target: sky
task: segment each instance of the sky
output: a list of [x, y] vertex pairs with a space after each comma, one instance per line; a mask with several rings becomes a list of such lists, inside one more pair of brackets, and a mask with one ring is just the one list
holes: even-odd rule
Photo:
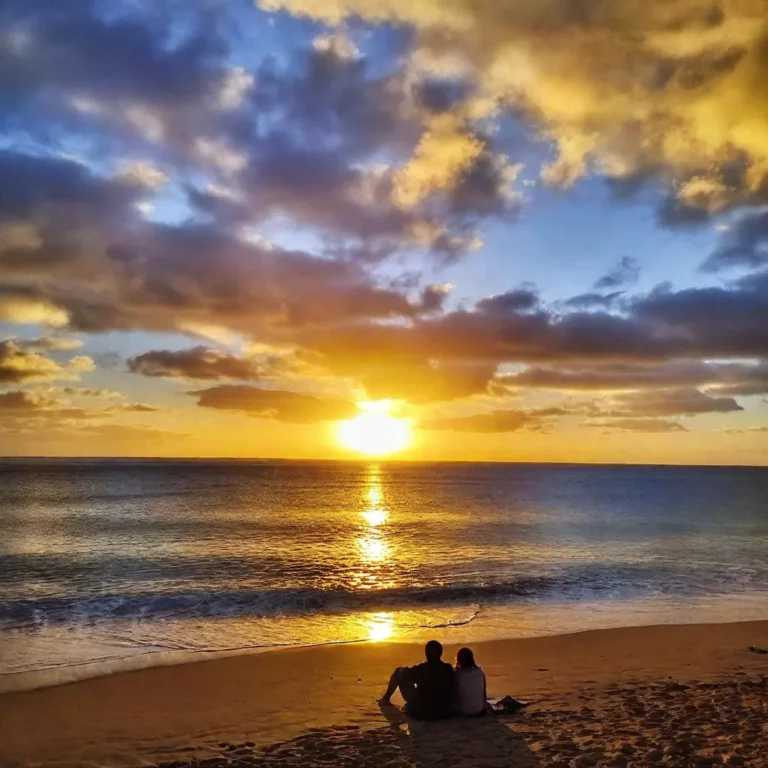
[[355, 458], [338, 437], [339, 424], [377, 407], [410, 425], [412, 440], [397, 459], [768, 465], [768, 3], [764, 0], [444, 0], [67, 0], [5, 0], [0, 6], [0, 455]]

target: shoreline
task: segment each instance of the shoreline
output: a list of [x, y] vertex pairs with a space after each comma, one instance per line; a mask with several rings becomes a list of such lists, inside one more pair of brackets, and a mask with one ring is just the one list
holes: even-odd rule
[[[358, 642], [269, 649], [124, 672], [34, 690], [0, 694], [0, 760], [5, 764], [23, 765], [66, 761], [77, 765], [130, 766], [174, 759], [215, 755], [219, 744], [248, 742], [260, 746], [296, 738], [313, 727], [354, 726], [362, 729], [380, 727], [385, 719], [374, 703], [392, 667], [419, 662], [422, 653], [420, 643]], [[768, 673], [768, 656], [748, 652], [748, 646], [768, 647], [768, 620], [723, 624], [690, 624], [594, 630], [570, 634], [506, 640], [492, 640], [473, 644], [479, 663], [485, 668], [490, 696], [510, 694], [522, 699], [555, 702], [596, 691], [605, 686], [640, 681], [725, 681]], [[455, 655], [455, 646], [446, 645], [446, 659]]]
[[[716, 606], [723, 620], [712, 620], [713, 606], [709, 605], [697, 610], [695, 601], [677, 606], [654, 603], [652, 616], [639, 616], [636, 603], [630, 613], [625, 613], [617, 624], [579, 621], [580, 626], [548, 629], [540, 624], [534, 631], [520, 625], [520, 614], [500, 614], [497, 624], [503, 621], [516, 629], [516, 635], [499, 634], [498, 628], [485, 627], [479, 636], [465, 636], [461, 631], [465, 624], [452, 624], [432, 628], [424, 627], [419, 633], [377, 640], [367, 637], [311, 642], [249, 644], [221, 648], [175, 649], [160, 648], [124, 654], [109, 655], [19, 670], [0, 670], [0, 695], [66, 685], [96, 678], [156, 668], [199, 663], [221, 659], [282, 651], [375, 643], [418, 646], [438, 632], [445, 646], [470, 645], [576, 635], [596, 631], [650, 627], [732, 624], [741, 624], [763, 620], [761, 611], [749, 610], [728, 611], [725, 605]], [[577, 610], [583, 614], [604, 608], [600, 605], [584, 604]], [[683, 609], [689, 612], [687, 619], [682, 614]], [[750, 606], [755, 596], [750, 595]]]

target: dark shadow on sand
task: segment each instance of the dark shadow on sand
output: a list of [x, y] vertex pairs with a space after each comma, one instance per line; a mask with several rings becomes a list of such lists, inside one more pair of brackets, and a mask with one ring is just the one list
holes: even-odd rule
[[396, 740], [404, 755], [415, 768], [459, 768], [463, 766], [476, 765], [486, 768], [537, 768], [539, 764], [535, 755], [522, 738], [514, 733], [506, 723], [491, 715], [483, 717], [471, 718], [456, 717], [446, 720], [425, 722], [414, 719], [393, 705], [379, 705], [396, 736]]

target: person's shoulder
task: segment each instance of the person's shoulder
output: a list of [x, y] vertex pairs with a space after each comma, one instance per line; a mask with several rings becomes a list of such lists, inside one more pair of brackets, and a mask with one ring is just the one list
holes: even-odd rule
[[444, 668], [453, 672], [453, 667], [450, 663], [446, 662], [441, 662]]

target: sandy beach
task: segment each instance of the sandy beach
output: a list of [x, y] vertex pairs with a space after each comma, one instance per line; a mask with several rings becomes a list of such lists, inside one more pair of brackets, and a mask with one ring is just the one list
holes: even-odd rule
[[4, 765], [79, 765], [126, 766], [203, 761], [208, 765], [331, 766], [335, 765], [408, 766], [541, 766], [584, 768], [595, 765], [630, 768], [649, 765], [700, 766], [721, 764], [762, 768], [768, 765], [768, 656], [750, 651], [749, 646], [768, 647], [768, 621], [731, 624], [642, 627], [476, 644], [476, 656], [486, 671], [490, 696], [510, 695], [535, 702], [522, 716], [426, 724], [409, 722], [397, 708], [383, 709], [374, 704], [392, 667], [420, 661], [422, 647], [389, 642], [290, 649], [123, 673], [0, 697], [0, 754]]

